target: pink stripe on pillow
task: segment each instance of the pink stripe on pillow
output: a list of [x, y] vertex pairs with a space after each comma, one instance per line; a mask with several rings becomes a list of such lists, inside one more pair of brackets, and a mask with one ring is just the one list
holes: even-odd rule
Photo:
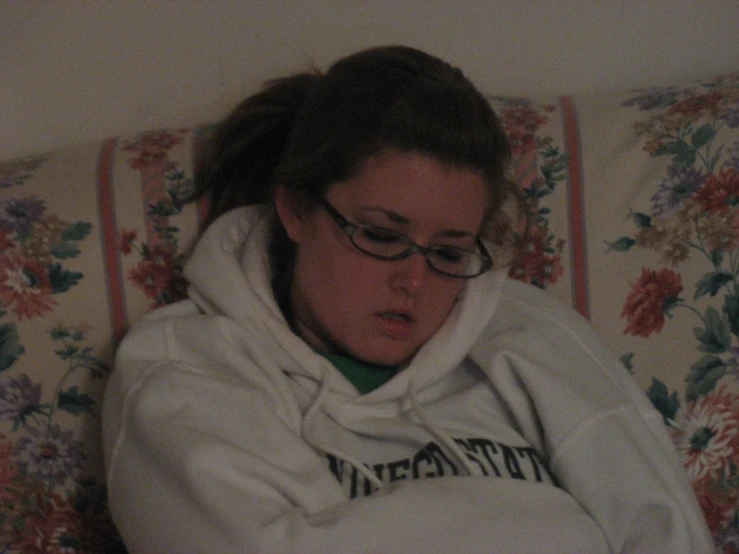
[[585, 233], [584, 204], [582, 173], [582, 156], [577, 112], [573, 101], [571, 97], [564, 96], [559, 98], [563, 119], [563, 124], [565, 135], [565, 146], [568, 156], [568, 193], [570, 246], [573, 300], [575, 309], [585, 317], [590, 318], [587, 265], [587, 251]]
[[101, 239], [105, 267], [106, 271], [109, 305], [115, 345], [119, 342], [126, 330], [126, 314], [124, 298], [122, 269], [118, 252], [118, 234], [115, 216], [115, 201], [113, 189], [113, 162], [117, 143], [117, 139], [113, 138], [108, 140], [104, 143], [99, 156], [97, 186]]

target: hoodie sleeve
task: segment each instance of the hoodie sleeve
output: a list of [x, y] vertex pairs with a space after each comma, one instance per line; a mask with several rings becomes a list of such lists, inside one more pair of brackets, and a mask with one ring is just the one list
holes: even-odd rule
[[[307, 553], [330, 552], [354, 553], [461, 552], [608, 552], [600, 529], [570, 496], [554, 487], [520, 481], [482, 477], [455, 477], [399, 482], [367, 498], [347, 500], [328, 466], [275, 412], [268, 395], [179, 362], [130, 359], [125, 354], [133, 345], [128, 344], [119, 360], [105, 396], [104, 431], [109, 499], [112, 515], [131, 554], [167, 552], [190, 553]], [[148, 345], [159, 342], [153, 328], [146, 331]]]
[[499, 312], [497, 326], [477, 350], [478, 359], [496, 388], [505, 398], [526, 438], [548, 454], [549, 465], [563, 489], [570, 493], [601, 527], [612, 552], [690, 554], [716, 552], [701, 510], [660, 415], [587, 321], [543, 292], [513, 283], [507, 295], [515, 299]]

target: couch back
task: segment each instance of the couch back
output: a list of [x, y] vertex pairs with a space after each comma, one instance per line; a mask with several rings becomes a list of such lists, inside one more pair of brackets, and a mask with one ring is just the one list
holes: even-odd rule
[[[532, 217], [518, 237], [521, 247], [509, 275], [544, 288], [590, 319], [663, 415], [721, 552], [739, 550], [739, 100], [739, 73], [659, 88], [575, 97], [490, 97], [514, 146], [512, 174], [524, 192]], [[132, 321], [148, 311], [184, 297], [186, 287], [179, 273], [207, 207], [183, 202], [193, 187], [193, 162], [208, 137], [208, 124], [184, 128], [149, 131], [0, 163], [0, 552], [123, 552], [107, 511], [99, 432], [100, 403], [116, 345]]]

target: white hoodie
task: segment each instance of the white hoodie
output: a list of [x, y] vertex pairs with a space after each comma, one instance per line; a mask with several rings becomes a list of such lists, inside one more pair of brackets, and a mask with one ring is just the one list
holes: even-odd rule
[[103, 430], [111, 511], [130, 553], [247, 553], [570, 552], [708, 553], [714, 551], [705, 522], [658, 413], [584, 319], [540, 290], [506, 278], [503, 272], [491, 272], [468, 282], [465, 294], [442, 327], [404, 370], [370, 394], [360, 395], [342, 374], [290, 330], [271, 293], [265, 247], [265, 219], [260, 208], [241, 208], [225, 214], [207, 230], [186, 267], [190, 299], [152, 313], [134, 327], [121, 345], [104, 403]]

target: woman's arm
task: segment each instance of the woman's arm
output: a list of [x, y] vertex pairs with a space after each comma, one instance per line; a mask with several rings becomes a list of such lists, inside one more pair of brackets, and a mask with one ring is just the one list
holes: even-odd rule
[[714, 552], [715, 548], [700, 508], [660, 416], [618, 360], [583, 318], [542, 291], [521, 284], [509, 283], [504, 294], [511, 300], [498, 312], [494, 327], [476, 349], [475, 357], [510, 408], [514, 420], [530, 443], [547, 454], [550, 467], [562, 487], [575, 498], [600, 526], [612, 552], [684, 553], [689, 554]]

